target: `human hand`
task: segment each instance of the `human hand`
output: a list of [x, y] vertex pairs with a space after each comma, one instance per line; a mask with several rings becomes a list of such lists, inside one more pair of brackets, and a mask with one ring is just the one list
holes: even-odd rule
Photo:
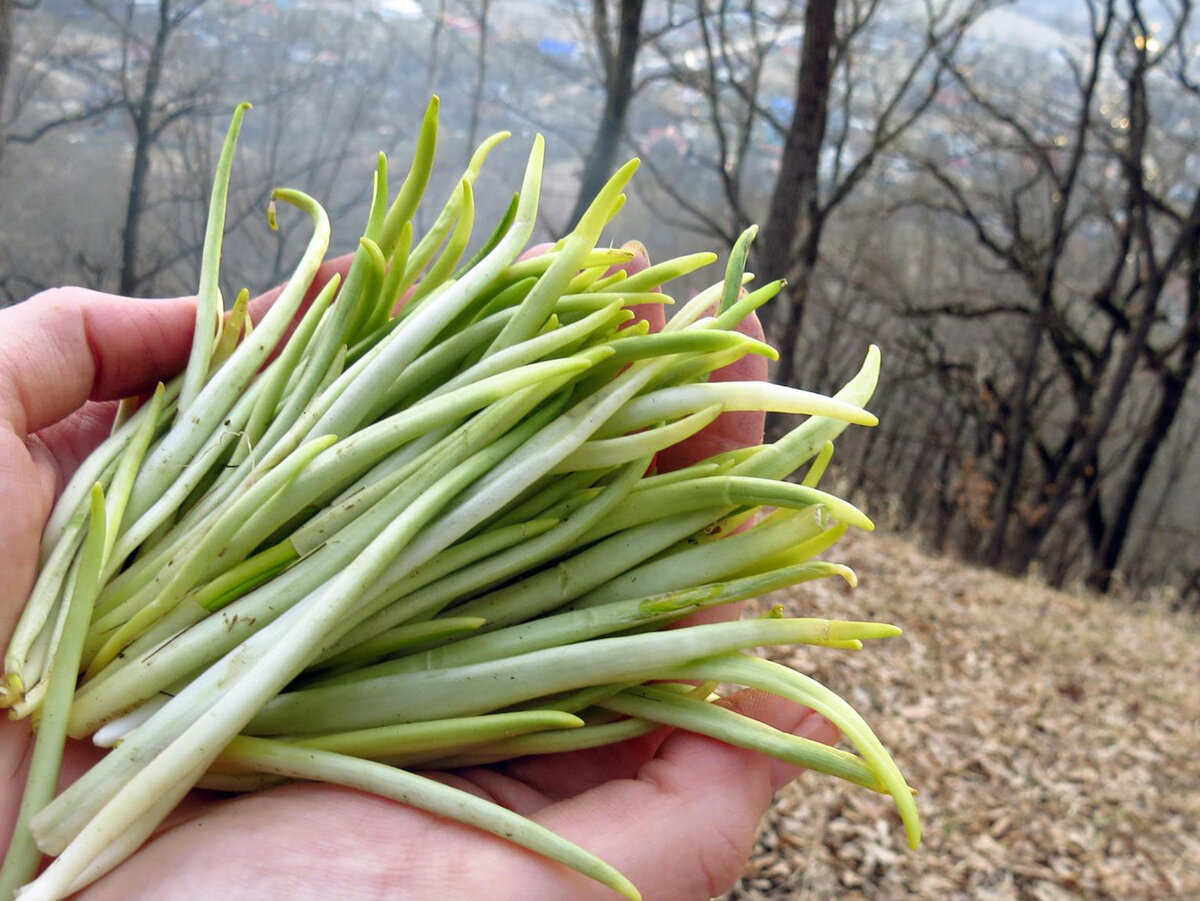
[[[477, 830], [369, 795], [326, 785], [297, 784], [232, 799], [195, 791], [142, 850], [84, 893], [85, 897], [256, 898], [337, 896], [539, 898], [604, 898], [613, 894], [572, 871]], [[665, 729], [619, 746], [458, 771], [445, 780], [527, 815], [597, 854], [631, 878], [648, 899], [705, 899], [724, 890], [737, 877], [773, 791], [797, 774], [794, 767], [699, 736]], [[0, 541], [9, 554], [0, 575], [0, 638], [6, 641], [36, 574], [39, 538], [56, 495], [78, 464], [107, 434], [116, 398], [145, 391], [184, 368], [190, 345], [195, 303], [189, 298], [149, 302], [62, 288], [0, 313]], [[738, 710], [788, 731], [829, 743], [838, 734], [821, 716], [758, 692], [742, 692], [728, 702]], [[0, 772], [12, 780], [0, 803], [0, 846], [6, 846], [16, 816], [30, 743], [27, 723], [0, 721]], [[761, 438], [761, 418], [729, 413], [705, 433], [660, 459], [663, 468]], [[83, 742], [69, 746], [62, 777], [69, 782], [102, 753]], [[732, 377], [763, 377], [753, 356]], [[347, 267], [345, 258], [327, 265], [318, 282]], [[661, 308], [648, 308], [646, 317], [661, 322]]]

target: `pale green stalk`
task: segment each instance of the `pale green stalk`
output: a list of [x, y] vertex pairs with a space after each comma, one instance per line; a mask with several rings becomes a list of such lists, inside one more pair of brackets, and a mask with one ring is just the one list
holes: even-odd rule
[[[640, 737], [660, 728], [659, 723], [633, 718], [616, 722], [561, 731], [537, 733], [494, 742], [450, 756], [429, 759], [423, 755], [410, 763], [441, 769], [451, 769], [486, 765], [528, 755], [564, 753], [606, 746]], [[395, 760], [396, 765], [410, 765], [401, 760]]]
[[148, 403], [147, 413], [126, 450], [120, 458], [106, 497], [106, 542], [102, 559], [106, 559], [111, 555], [118, 531], [120, 527], [137, 472], [153, 437], [163, 413], [165, 386], [160, 382]]
[[61, 609], [65, 582], [86, 533], [87, 516], [80, 512], [68, 523], [46, 562], [42, 566], [38, 579], [18, 621], [5, 653], [5, 682], [0, 688], [0, 705], [10, 707], [20, 702], [30, 688], [44, 677], [43, 664], [33, 657], [34, 649], [43, 635], [48, 635]]
[[[678, 332], [662, 332], [640, 335], [630, 334], [627, 328], [612, 342], [621, 362], [674, 353], [695, 353], [739, 350], [741, 354], [754, 353], [775, 361], [778, 357], [777, 352], [768, 345], [736, 332], [682, 330]], [[644, 323], [644, 327], [648, 329], [650, 323]]]
[[681, 416], [714, 403], [719, 403], [728, 411], [756, 411], [811, 415], [842, 419], [859, 425], [874, 426], [878, 424], [877, 418], [866, 410], [816, 393], [759, 381], [733, 381], [679, 386], [661, 389], [635, 398], [605, 425], [599, 435], [621, 434]]
[[840, 498], [825, 492], [788, 482], [739, 476], [715, 475], [639, 488], [620, 509], [603, 524], [607, 535], [657, 518], [665, 511], [677, 513], [719, 505], [723, 507], [764, 506], [801, 508], [816, 505], [823, 505], [833, 517], [863, 530], [872, 531], [875, 525], [862, 511]]
[[474, 226], [475, 212], [474, 195], [471, 182], [465, 179], [461, 182], [462, 188], [462, 211], [454, 230], [443, 252], [424, 277], [415, 287], [411, 297], [407, 300], [406, 307], [414, 306], [427, 296], [437, 287], [447, 283], [466, 250]]
[[758, 234], [758, 225], [751, 225], [740, 234], [731, 250], [726, 269], [723, 289], [719, 312], [723, 313], [733, 307], [739, 298], [739, 289], [743, 281], [750, 245]]
[[409, 582], [404, 564], [394, 564], [380, 579], [362, 606], [363, 620], [328, 650], [329, 654], [340, 653], [382, 631], [414, 618], [433, 615], [456, 599], [492, 586], [518, 573], [552, 559], [571, 546], [580, 536], [612, 512], [630, 492], [648, 463], [648, 459], [634, 462], [624, 469], [594, 501], [551, 530], [508, 550], [451, 573], [424, 588], [419, 595], [410, 595], [418, 586]]
[[279, 404], [291, 381], [296, 375], [318, 325], [322, 320], [340, 285], [340, 276], [336, 273], [322, 288], [298, 324], [281, 353], [259, 380], [255, 405], [245, 429], [245, 437], [231, 461], [235, 465], [254, 455], [259, 442], [275, 419], [276, 414], [281, 412]]
[[87, 538], [82, 553], [79, 576], [69, 601], [68, 612], [61, 639], [55, 648], [28, 774], [10, 845], [0, 875], [0, 897], [11, 897], [15, 889], [33, 877], [41, 858], [30, 831], [30, 821], [54, 798], [65, 744], [67, 719], [78, 671], [83, 641], [92, 607], [97, 594], [107, 539], [106, 517], [103, 488], [98, 484], [93, 488]]
[[[293, 277], [248, 340], [242, 343], [223, 367], [201, 390], [187, 411], [188, 428], [171, 430], [145, 460], [134, 487], [125, 516], [138, 522], [170, 485], [178, 484], [179, 473], [212, 436], [240, 396], [245, 396], [245, 388], [282, 337], [314, 277], [329, 243], [329, 221], [321, 207], [301, 192], [275, 191], [275, 197], [296, 204], [310, 214], [314, 224], [314, 233]], [[138, 528], [147, 534], [174, 511], [160, 508], [161, 512]], [[108, 571], [124, 560], [127, 553], [119, 558], [115, 550]]]
[[638, 273], [626, 276], [620, 283], [620, 289], [627, 292], [639, 292], [651, 290], [678, 278], [685, 276], [716, 261], [717, 255], [710, 252], [703, 252], [685, 255], [652, 265]]
[[575, 729], [584, 725], [583, 720], [571, 714], [553, 710], [531, 710], [435, 720], [303, 738], [295, 742], [300, 746], [376, 760], [386, 760], [402, 754], [451, 753], [468, 746], [481, 744], [505, 738], [553, 729]]
[[532, 337], [551, 312], [559, 296], [567, 291], [568, 285], [598, 241], [602, 230], [610, 218], [609, 211], [616, 197], [629, 181], [637, 167], [636, 159], [620, 168], [598, 193], [549, 267], [522, 302], [516, 313], [486, 352], [489, 356]]
[[802, 482], [805, 487], [815, 488], [819, 483], [833, 455], [834, 446], [832, 441], [827, 441], [822, 447], [820, 452], [811, 465]]
[[709, 660], [698, 660], [669, 669], [661, 668], [656, 671], [657, 677], [671, 679], [714, 679], [761, 689], [816, 710], [836, 725], [861, 754], [896, 803], [905, 826], [910, 846], [915, 849], [920, 844], [920, 823], [912, 793], [891, 757], [862, 717], [845, 701], [827, 688], [809, 677], [777, 663], [748, 655], [736, 653]]
[[536, 219], [544, 146], [540, 135], [534, 142], [521, 191], [522, 203], [512, 227], [489, 256], [441, 295], [438, 304], [423, 304], [374, 350], [371, 365], [363, 369], [310, 431], [310, 435], [331, 434], [350, 434], [361, 421], [361, 411], [369, 409], [377, 393], [393, 381], [396, 373], [413, 361], [457, 314], [464, 306], [514, 259], [531, 235]]
[[721, 404], [713, 404], [698, 411], [668, 424], [621, 437], [589, 440], [548, 471], [553, 474], [620, 465], [675, 445], [696, 434], [715, 420], [723, 411]]
[[[386, 657], [414, 653], [455, 641], [484, 625], [486, 621], [475, 617], [447, 617], [445, 618], [404, 624], [377, 635], [368, 643], [352, 649], [349, 655], [316, 662], [307, 670], [327, 669], [330, 675], [336, 675], [344, 671], [356, 669]], [[432, 560], [431, 565], [451, 554], [463, 545], [457, 545]]]
[[387, 212], [378, 244], [386, 257], [391, 256], [401, 229], [413, 218], [426, 189], [431, 175], [436, 153], [440, 99], [434, 95], [427, 106], [418, 135], [413, 161], [395, 199]]
[[305, 688], [347, 684], [400, 673], [450, 668], [583, 641], [642, 626], [673, 621], [696, 611], [735, 602], [812, 579], [836, 575], [852, 580], [853, 572], [838, 564], [817, 563], [803, 565], [727, 582], [703, 584], [650, 596], [618, 600], [604, 605], [547, 616], [484, 634], [466, 635], [444, 646], [340, 674], [335, 673], [306, 684]]
[[202, 255], [193, 341], [180, 392], [175, 424], [184, 423], [184, 417], [193, 415], [192, 408], [199, 396], [209, 372], [222, 310], [222, 305], [218, 281], [225, 220], [225, 210], [234, 152], [245, 112], [251, 107], [249, 103], [241, 103], [235, 109], [230, 127], [224, 140], [214, 176]]
[[899, 631], [885, 624], [793, 619], [775, 619], [719, 623], [623, 637], [601, 638], [579, 644], [545, 649], [497, 660], [446, 669], [408, 673], [348, 685], [285, 693], [269, 701], [246, 727], [248, 735], [298, 734], [367, 728], [374, 725], [489, 712], [533, 698], [592, 685], [644, 678], [690, 661], [745, 648], [828, 639], [861, 639], [889, 637]]
[[810, 739], [788, 733], [719, 705], [683, 696], [656, 686], [638, 686], [598, 702], [598, 706], [619, 713], [709, 736], [725, 743], [753, 750], [796, 765], [837, 777], [880, 793], [888, 793], [878, 775], [859, 757]]

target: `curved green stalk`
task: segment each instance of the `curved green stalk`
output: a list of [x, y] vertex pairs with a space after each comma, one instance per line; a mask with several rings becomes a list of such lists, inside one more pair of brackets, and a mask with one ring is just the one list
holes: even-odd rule
[[225, 760], [234, 760], [247, 768], [298, 779], [318, 780], [371, 792], [479, 828], [565, 865], [635, 901], [641, 897], [635, 886], [617, 871], [595, 856], [533, 821], [477, 796], [404, 770], [329, 752], [261, 739], [239, 737], [232, 740], [224, 753]]
[[[446, 757], [415, 759], [412, 763], [439, 769], [450, 769], [487, 765], [523, 756], [564, 753], [606, 746], [640, 737], [660, 728], [658, 723], [640, 719], [630, 718], [615, 722], [598, 725], [591, 725], [569, 730], [541, 732], [494, 742]], [[396, 765], [407, 765], [398, 761]]]
[[[242, 343], [227, 362], [203, 388], [188, 409], [188, 428], [171, 430], [145, 460], [133, 489], [126, 514], [134, 523], [119, 540], [106, 569], [108, 575], [116, 571], [140, 541], [135, 535], [147, 535], [173, 513], [175, 507], [158, 501], [166, 490], [176, 490], [180, 471], [219, 429], [230, 409], [253, 398], [253, 394], [245, 394], [245, 388], [283, 336], [315, 275], [328, 246], [330, 235], [329, 221], [323, 209], [308, 196], [296, 191], [277, 190], [273, 197], [296, 205], [308, 212], [313, 221], [314, 232], [295, 274], [248, 340]], [[154, 506], [157, 513], [147, 518], [145, 514]]]
[[655, 676], [671, 679], [714, 679], [759, 688], [816, 710], [834, 723], [857, 748], [897, 805], [906, 830], [910, 847], [915, 849], [920, 844], [921, 834], [919, 819], [912, 792], [889, 754], [860, 715], [846, 702], [824, 686], [809, 677], [774, 662], [744, 654], [737, 653], [709, 660], [700, 660], [669, 669], [659, 669]]
[[888, 793], [875, 771], [860, 758], [813, 740], [787, 733], [729, 709], [706, 701], [691, 698], [654, 686], [638, 686], [598, 702], [598, 706], [612, 711], [705, 735], [736, 746], [751, 749], [787, 762], [843, 779], [880, 793]]
[[721, 404], [713, 404], [666, 425], [622, 437], [590, 440], [584, 443], [550, 470], [551, 474], [619, 465], [675, 445], [697, 433], [714, 421], [723, 411]]
[[413, 160], [396, 198], [388, 210], [383, 224], [380, 238], [377, 243], [386, 257], [391, 257], [401, 230], [414, 216], [426, 189], [432, 171], [436, 150], [440, 99], [434, 95], [427, 106], [418, 136]]

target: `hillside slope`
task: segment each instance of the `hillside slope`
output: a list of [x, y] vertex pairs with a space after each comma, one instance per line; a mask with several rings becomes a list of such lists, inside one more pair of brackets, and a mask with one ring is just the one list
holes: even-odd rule
[[744, 877], [726, 899], [1070, 899], [1200, 899], [1200, 626], [1195, 618], [1086, 598], [922, 554], [915, 545], [893, 536], [871, 535], [846, 544], [831, 556], [856, 568], [862, 584], [852, 591], [827, 582], [797, 588], [783, 600], [793, 614], [891, 621], [905, 628], [905, 636], [852, 653], [800, 648], [790, 661], [845, 696], [871, 722], [919, 794], [926, 839], [920, 851], [909, 852], [889, 800], [811, 773], [780, 792]]

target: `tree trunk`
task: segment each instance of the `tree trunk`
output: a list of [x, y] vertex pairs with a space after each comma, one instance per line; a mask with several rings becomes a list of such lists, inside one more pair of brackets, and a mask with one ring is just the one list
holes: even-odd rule
[[[783, 385], [791, 385], [795, 381], [797, 364], [800, 353], [799, 342], [806, 300], [818, 258], [820, 240], [824, 222], [822, 218], [815, 216], [811, 218], [796, 260], [787, 276], [790, 280], [788, 286], [784, 289], [790, 302], [786, 305], [784, 324], [776, 329], [775, 343], [781, 354], [775, 373], [775, 381]], [[776, 310], [775, 304], [768, 304], [759, 310]], [[774, 270], [764, 269], [764, 278]]]
[[961, 412], [951, 437], [943, 451], [938, 469], [937, 490], [931, 541], [933, 549], [941, 555], [948, 552], [953, 520], [958, 508], [957, 499], [957, 485], [961, 468], [958, 464], [959, 457], [964, 444], [962, 439], [969, 421], [969, 412], [964, 408]]
[[0, 0], [0, 164], [2, 164], [5, 143], [4, 124], [4, 102], [6, 85], [11, 61], [13, 0]]
[[1111, 521], [1106, 524], [1096, 559], [1086, 578], [1088, 586], [1103, 593], [1111, 589], [1112, 579], [1128, 536], [1133, 514], [1149, 473], [1178, 415], [1200, 351], [1200, 260], [1195, 259], [1198, 252], [1194, 249], [1188, 279], [1188, 289], [1190, 304], [1189, 329], [1178, 368], [1164, 368], [1161, 377], [1161, 393], [1153, 419], [1144, 434], [1125, 481]]
[[998, 486], [991, 512], [992, 525], [981, 554], [983, 562], [990, 566], [998, 566], [1004, 553], [1009, 524], [1015, 510], [1031, 429], [1029, 404], [1031, 385], [1036, 372], [1042, 341], [1042, 328], [1036, 320], [1030, 320], [1026, 337], [1026, 350], [1018, 376], [1017, 395], [1005, 429], [1005, 453]]
[[170, 0], [160, 0], [158, 9], [159, 21], [149, 56], [141, 95], [136, 105], [130, 110], [134, 128], [134, 152], [125, 218], [122, 233], [122, 254], [118, 293], [131, 296], [139, 288], [138, 261], [141, 222], [145, 209], [145, 194], [150, 171], [150, 155], [158, 136], [152, 120], [168, 40], [173, 27]]
[[[770, 209], [758, 248], [756, 272], [763, 278], [787, 277], [794, 283], [780, 298], [760, 311], [768, 336], [774, 338], [782, 356], [778, 380], [786, 385], [794, 369], [794, 343], [802, 322], [808, 275], [816, 261], [819, 239], [819, 161], [826, 130], [828, 98], [833, 74], [831, 55], [836, 36], [836, 0], [809, 0], [805, 13], [804, 36], [795, 89], [795, 108], [785, 139], [779, 171], [771, 198]], [[792, 261], [798, 243], [802, 244], [799, 261]], [[783, 339], [790, 336], [791, 345]]]
[[432, 96], [437, 90], [437, 85], [440, 74], [442, 54], [441, 48], [446, 12], [446, 0], [439, 0], [431, 32], [430, 43], [430, 52], [427, 71], [425, 95]]
[[487, 70], [488, 24], [490, 12], [491, 0], [481, 0], [477, 22], [479, 29], [476, 66], [476, 79], [473, 92], [466, 148], [465, 162], [469, 162], [477, 145], [482, 103]]
[[579, 191], [569, 221], [572, 226], [577, 223], [594, 197], [603, 186], [614, 168], [621, 137], [634, 91], [633, 77], [635, 64], [641, 41], [641, 28], [644, 0], [620, 0], [616, 52], [612, 51], [607, 25], [606, 0], [593, 0], [595, 37], [605, 68], [605, 103], [597, 131], [581, 174]]

